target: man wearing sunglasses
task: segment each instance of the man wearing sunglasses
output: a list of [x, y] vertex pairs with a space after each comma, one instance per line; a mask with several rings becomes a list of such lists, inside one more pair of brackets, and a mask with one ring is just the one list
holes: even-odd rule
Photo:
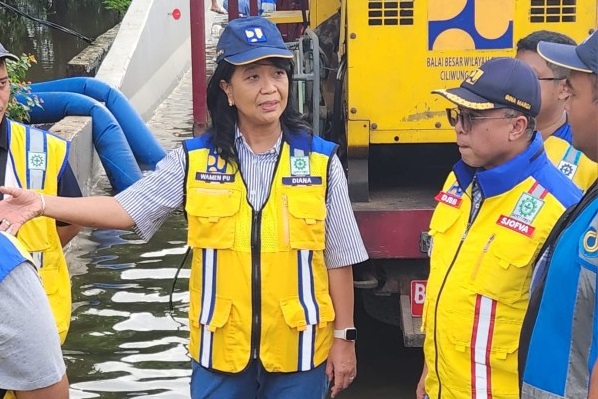
[[544, 140], [544, 147], [549, 158], [555, 166], [578, 186], [584, 193], [598, 177], [598, 165], [573, 146], [571, 128], [565, 108], [565, 103], [570, 94], [567, 88], [566, 80], [569, 75], [569, 69], [546, 60], [538, 54], [537, 49], [539, 41], [576, 46], [576, 41], [563, 34], [556, 32], [541, 30], [532, 33], [518, 41], [516, 57], [530, 66], [536, 75], [540, 84], [541, 94], [541, 108], [537, 118], [537, 129], [541, 134]]
[[535, 131], [535, 120], [541, 105], [539, 83], [532, 69], [521, 61], [510, 58], [496, 58], [487, 62], [467, 77], [458, 88], [433, 91], [457, 105], [447, 111], [449, 123], [454, 126], [461, 159], [454, 167], [437, 199], [438, 203], [431, 221], [430, 232], [432, 238], [430, 269], [423, 317], [425, 366], [417, 391], [418, 399], [427, 396], [432, 399], [457, 399], [474, 398], [516, 399], [519, 393], [517, 365], [518, 338], [528, 302], [533, 260], [556, 221], [565, 209], [579, 200], [581, 193], [548, 159], [544, 150], [541, 135]]

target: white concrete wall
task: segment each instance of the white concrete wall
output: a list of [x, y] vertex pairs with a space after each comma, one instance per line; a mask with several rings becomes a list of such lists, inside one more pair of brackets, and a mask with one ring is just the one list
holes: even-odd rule
[[[184, 73], [190, 68], [191, 62], [190, 39], [190, 0], [133, 0], [122, 22], [116, 39], [101, 66], [96, 77], [121, 90], [144, 119], [147, 121], [161, 101], [170, 93]], [[180, 9], [181, 19], [175, 20], [172, 15], [173, 9]]]
[[69, 161], [84, 196], [90, 195], [91, 191], [97, 182], [102, 168], [97, 152], [95, 151], [92, 139], [92, 117], [68, 116], [52, 126], [50, 131], [71, 142], [70, 148]]

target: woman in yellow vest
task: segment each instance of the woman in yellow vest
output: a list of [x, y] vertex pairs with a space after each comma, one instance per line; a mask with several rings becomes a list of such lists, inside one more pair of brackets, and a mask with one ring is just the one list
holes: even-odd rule
[[134, 228], [143, 239], [149, 239], [171, 211], [184, 204], [189, 225], [188, 243], [193, 249], [189, 318], [191, 336], [189, 349], [192, 360], [191, 398], [322, 399], [327, 395], [331, 380], [333, 397], [348, 386], [356, 376], [355, 342], [356, 332], [353, 322], [353, 286], [351, 265], [366, 260], [367, 255], [353, 215], [342, 165], [335, 153], [336, 145], [313, 135], [292, 103], [293, 54], [287, 49], [276, 26], [264, 18], [250, 17], [231, 21], [222, 34], [217, 47], [217, 67], [208, 86], [208, 106], [213, 124], [206, 134], [185, 142], [162, 161], [155, 172], [115, 197], [61, 198], [15, 189], [1, 189], [14, 198], [0, 205], [0, 218], [6, 218], [15, 230], [27, 219], [42, 215], [81, 225], [109, 228]]

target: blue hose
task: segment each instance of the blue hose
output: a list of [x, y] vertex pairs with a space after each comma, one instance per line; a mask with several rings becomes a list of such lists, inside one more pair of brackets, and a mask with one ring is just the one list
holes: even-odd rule
[[[69, 92], [82, 94], [104, 103], [106, 107], [114, 116], [121, 127], [137, 162], [144, 167], [155, 169], [156, 164], [167, 154], [155, 138], [146, 124], [123, 94], [118, 90], [98, 79], [87, 77], [75, 77], [70, 78], [30, 84], [31, 91], [36, 94], [40, 92]], [[44, 109], [49, 105], [45, 102]]]
[[[141, 178], [142, 174], [120, 125], [111, 112], [101, 103], [83, 94], [60, 92], [34, 92], [43, 103], [43, 109], [34, 106], [30, 111], [30, 123], [52, 123], [57, 122], [67, 116], [92, 116], [93, 142], [112, 186], [116, 192], [120, 192]], [[22, 97], [17, 97], [18, 102], [26, 102]]]

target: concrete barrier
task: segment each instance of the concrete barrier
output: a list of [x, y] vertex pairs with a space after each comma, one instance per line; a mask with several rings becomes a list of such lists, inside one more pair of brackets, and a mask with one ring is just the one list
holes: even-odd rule
[[111, 49], [104, 60], [96, 76], [104, 81], [121, 90], [145, 120], [149, 119], [157, 106], [169, 94], [179, 81], [181, 76], [190, 68], [190, 33], [189, 0], [133, 0], [122, 22], [118, 33]]

